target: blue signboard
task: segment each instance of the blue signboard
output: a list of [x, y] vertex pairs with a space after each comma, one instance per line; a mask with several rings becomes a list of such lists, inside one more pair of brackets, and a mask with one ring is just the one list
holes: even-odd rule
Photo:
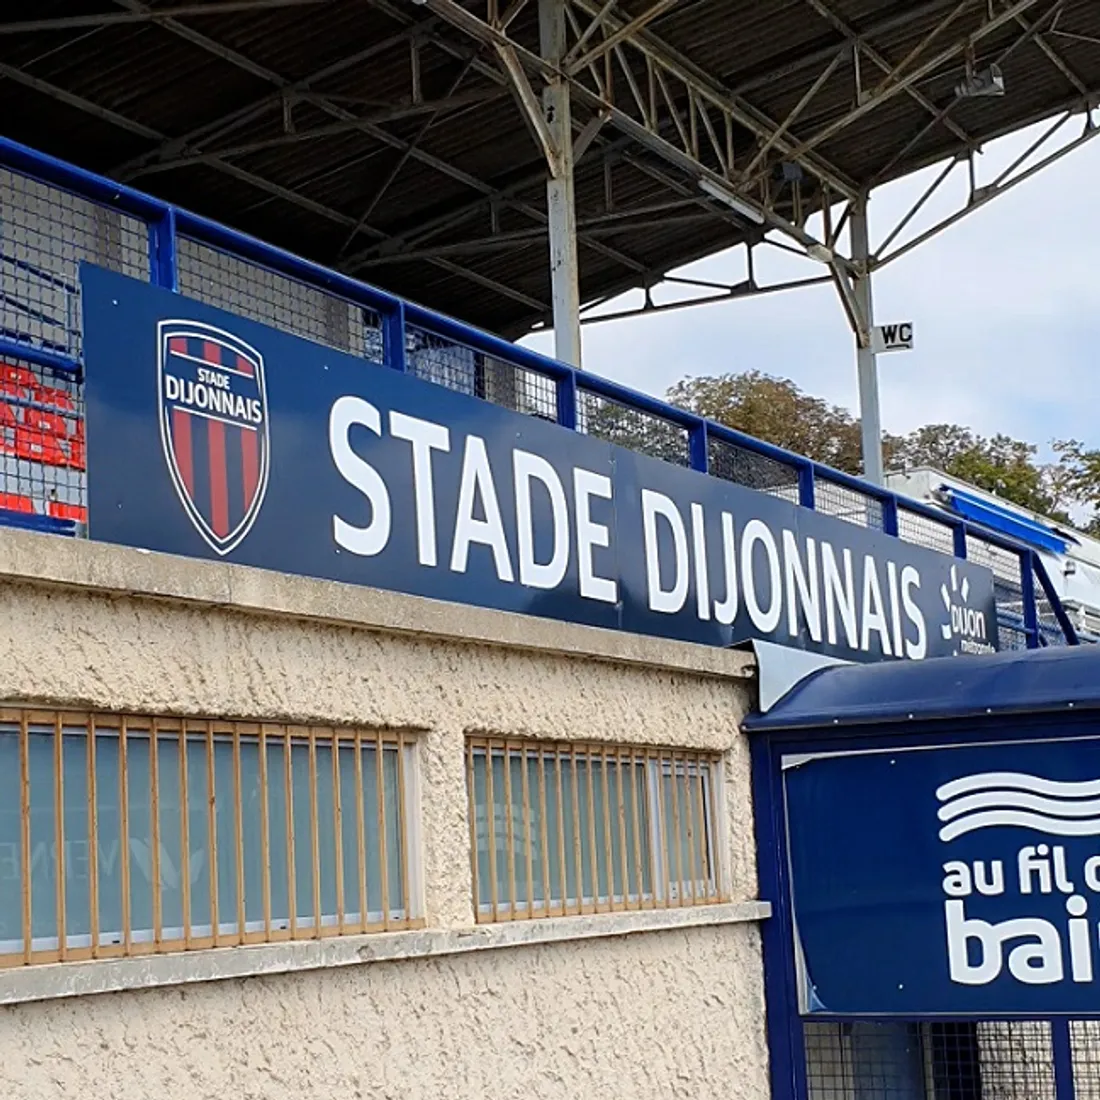
[[206, 557], [476, 605], [723, 646], [758, 638], [860, 661], [992, 650], [997, 634], [991, 572], [743, 487], [660, 461], [386, 368], [118, 275], [87, 266], [82, 269], [90, 532], [95, 539], [180, 554]]
[[1100, 1001], [1100, 735], [1061, 740], [1017, 741], [1008, 721], [1004, 743], [793, 757], [784, 760], [793, 910], [804, 1013], [834, 1015], [958, 1016], [1096, 1014]]

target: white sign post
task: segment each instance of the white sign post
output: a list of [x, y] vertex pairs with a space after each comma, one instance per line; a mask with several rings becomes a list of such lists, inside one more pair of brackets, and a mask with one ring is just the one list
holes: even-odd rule
[[876, 325], [872, 331], [872, 350], [876, 354], [898, 351], [905, 351], [912, 350], [914, 346], [914, 327], [912, 321], [903, 323]]

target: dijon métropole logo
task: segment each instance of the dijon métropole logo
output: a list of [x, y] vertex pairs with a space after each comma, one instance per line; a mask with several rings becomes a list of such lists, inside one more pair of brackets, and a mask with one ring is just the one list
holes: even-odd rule
[[969, 579], [965, 576], [960, 580], [957, 566], [952, 565], [950, 572], [950, 585], [946, 581], [941, 585], [940, 594], [948, 618], [941, 626], [941, 634], [945, 642], [953, 643], [953, 655], [995, 653], [995, 647], [990, 640], [988, 632], [989, 626], [985, 613], [969, 606], [971, 588]]

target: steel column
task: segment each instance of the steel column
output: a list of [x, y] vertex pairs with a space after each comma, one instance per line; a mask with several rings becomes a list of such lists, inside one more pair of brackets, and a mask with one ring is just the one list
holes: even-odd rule
[[[542, 96], [543, 115], [553, 147], [547, 186], [547, 206], [556, 358], [575, 367], [581, 365], [581, 339], [578, 260], [573, 170], [573, 150], [569, 84], [559, 72], [550, 77]], [[567, 53], [565, 0], [539, 0], [540, 42], [542, 57], [557, 69]]]
[[863, 198], [853, 206], [850, 223], [853, 264], [856, 272], [853, 279], [853, 291], [862, 324], [856, 332], [858, 381], [859, 385], [863, 477], [877, 485], [884, 485], [881, 423], [876, 355], [872, 344], [872, 334], [874, 322], [867, 209], [867, 199]]

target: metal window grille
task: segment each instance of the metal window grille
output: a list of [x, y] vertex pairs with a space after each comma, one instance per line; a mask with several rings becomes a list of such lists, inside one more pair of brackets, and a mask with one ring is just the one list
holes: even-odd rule
[[689, 906], [723, 901], [728, 893], [718, 846], [717, 758], [672, 750], [472, 739], [467, 744], [467, 760], [475, 900], [479, 922], [637, 909]]
[[342, 729], [20, 710], [0, 711], [0, 967], [310, 938], [418, 925], [411, 838], [415, 796], [414, 742], [397, 735]]
[[689, 432], [683, 426], [648, 412], [625, 405], [578, 387], [577, 396], [577, 428], [584, 433], [614, 444], [682, 466], [690, 466]]
[[804, 1025], [808, 1100], [974, 1100], [1055, 1100], [1055, 1087], [1050, 1024], [1034, 1021], [986, 1023], [895, 1023], [861, 1022], [839, 1023], [809, 1022]]
[[799, 502], [799, 479], [797, 467], [786, 464], [721, 438], [712, 436], [708, 441], [709, 471], [712, 475], [795, 503]]
[[381, 318], [377, 312], [352, 303], [343, 298], [190, 239], [179, 238], [177, 253], [179, 292], [197, 300], [379, 364], [384, 362]]

